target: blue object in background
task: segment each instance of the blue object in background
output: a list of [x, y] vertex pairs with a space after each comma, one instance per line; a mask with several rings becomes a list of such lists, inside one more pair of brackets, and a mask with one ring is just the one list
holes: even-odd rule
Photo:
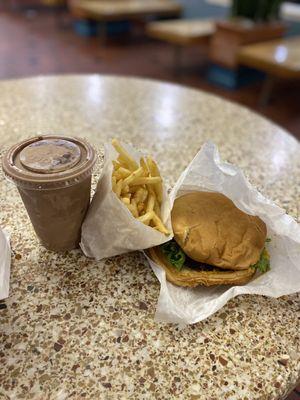
[[[77, 34], [81, 36], [87, 37], [96, 36], [101, 32], [101, 22], [82, 19], [84, 20], [78, 20], [74, 22], [74, 29]], [[111, 22], [106, 22], [106, 34], [109, 36], [128, 33], [130, 32], [131, 26], [130, 21], [115, 21]]]
[[216, 85], [221, 86], [227, 89], [237, 89], [244, 86], [249, 85], [265, 78], [265, 73], [251, 68], [245, 67], [240, 67], [234, 70], [214, 64], [211, 64], [208, 70], [207, 78], [209, 82]]
[[73, 25], [75, 31], [78, 35], [86, 37], [95, 36], [98, 34], [98, 29], [99, 31], [98, 23], [95, 21], [87, 20], [83, 19], [85, 20], [76, 20]]
[[130, 21], [126, 20], [122, 21], [116, 21], [107, 23], [107, 33], [109, 36], [121, 34], [129, 33], [131, 29], [131, 25]]
[[297, 22], [285, 21], [288, 25], [288, 29], [286, 35], [287, 36], [291, 37], [292, 36], [296, 36], [300, 35], [300, 22]]
[[223, 18], [227, 17], [229, 13], [229, 8], [210, 4], [205, 0], [177, 0], [183, 7], [183, 18], [191, 19], [200, 18], [207, 18], [211, 17], [218, 18]]

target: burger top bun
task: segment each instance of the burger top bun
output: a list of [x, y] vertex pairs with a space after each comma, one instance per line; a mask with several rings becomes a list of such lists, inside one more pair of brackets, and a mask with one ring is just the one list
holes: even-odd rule
[[192, 192], [176, 199], [171, 214], [174, 237], [176, 241], [182, 249], [188, 256], [196, 261], [205, 263], [216, 266], [223, 269], [239, 270], [246, 269], [257, 262], [264, 247], [267, 233], [266, 224], [258, 217], [249, 215], [238, 209], [230, 199], [220, 193], [208, 192]]

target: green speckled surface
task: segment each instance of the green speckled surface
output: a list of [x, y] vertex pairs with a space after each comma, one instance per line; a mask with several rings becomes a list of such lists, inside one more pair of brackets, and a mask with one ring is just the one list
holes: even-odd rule
[[[77, 250], [61, 255], [49, 252], [39, 245], [16, 189], [0, 176], [0, 225], [10, 231], [13, 254], [10, 297], [0, 306], [0, 399], [189, 399], [212, 400], [227, 399], [260, 400], [281, 399], [294, 387], [300, 375], [300, 297], [296, 295], [273, 299], [256, 296], [241, 296], [231, 301], [220, 311], [205, 321], [181, 330], [175, 326], [154, 323], [153, 318], [160, 285], [141, 254], [133, 253], [98, 262], [87, 259]], [[300, 144], [277, 126], [243, 108], [201, 92], [153, 81], [94, 76], [41, 77], [0, 83], [0, 135], [1, 153], [10, 145], [22, 139], [36, 134], [55, 133], [85, 137], [99, 150], [99, 160], [94, 179], [94, 184], [101, 170], [103, 142], [118, 136], [154, 154], [169, 184], [173, 183], [204, 141], [210, 139], [218, 144], [222, 158], [241, 166], [252, 184], [298, 219], [300, 198]]]

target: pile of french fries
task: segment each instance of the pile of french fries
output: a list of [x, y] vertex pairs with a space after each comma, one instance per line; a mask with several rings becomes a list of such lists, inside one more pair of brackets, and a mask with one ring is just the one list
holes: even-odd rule
[[170, 233], [161, 220], [161, 206], [163, 198], [163, 191], [162, 180], [157, 165], [151, 157], [141, 158], [140, 165], [136, 162], [120, 144], [117, 139], [112, 139], [112, 145], [119, 154], [117, 160], [113, 160], [112, 187], [113, 191], [129, 210], [135, 218], [146, 225], [150, 226], [168, 236]]

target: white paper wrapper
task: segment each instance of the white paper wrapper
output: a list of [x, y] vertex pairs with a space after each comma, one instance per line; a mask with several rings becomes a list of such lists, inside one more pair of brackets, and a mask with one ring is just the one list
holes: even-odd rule
[[7, 298], [9, 294], [9, 285], [10, 273], [11, 253], [8, 236], [0, 227], [0, 300]]
[[[173, 235], [167, 236], [144, 224], [135, 219], [127, 208], [118, 198], [112, 190], [112, 185], [111, 180], [113, 169], [112, 161], [117, 159], [118, 154], [110, 143], [105, 146], [105, 160], [103, 170], [97, 186], [97, 189], [82, 227], [82, 234], [80, 246], [86, 256], [94, 258], [98, 260], [136, 250], [141, 250], [161, 244], [171, 239]], [[161, 211], [162, 220], [170, 231], [172, 231], [170, 216], [170, 199], [164, 186], [163, 201]], [[123, 143], [121, 144], [138, 163], [143, 154], [137, 151], [130, 146]]]
[[171, 193], [171, 199], [172, 205], [175, 198], [190, 191], [210, 191], [222, 193], [232, 200], [238, 208], [249, 214], [259, 216], [266, 224], [271, 242], [267, 244], [271, 259], [271, 270], [262, 275], [254, 277], [252, 281], [243, 286], [220, 286], [208, 288], [201, 286], [193, 289], [179, 287], [167, 282], [164, 270], [148, 259], [151, 266], [161, 285], [160, 293], [155, 317], [157, 321], [184, 324], [192, 324], [207, 318], [221, 308], [232, 298], [240, 294], [253, 294], [277, 297], [294, 293], [300, 291], [300, 226], [280, 208], [264, 197], [248, 182], [239, 168], [230, 164], [221, 161], [216, 147], [211, 143], [206, 143], [188, 167], [182, 174]]

